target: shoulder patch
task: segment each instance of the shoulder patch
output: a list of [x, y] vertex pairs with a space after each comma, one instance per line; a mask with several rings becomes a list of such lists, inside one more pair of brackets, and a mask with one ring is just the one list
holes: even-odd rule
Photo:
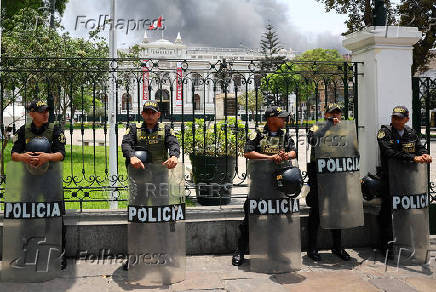
[[127, 129], [125, 133], [125, 135], [128, 135], [130, 132], [130, 127], [128, 128]]
[[310, 129], [310, 131], [315, 132], [319, 129], [318, 125], [313, 125]]
[[385, 134], [384, 130], [381, 129], [378, 131], [377, 138], [380, 139], [384, 138], [386, 134]]
[[170, 128], [170, 132], [169, 130], [170, 135], [171, 135], [175, 136], [175, 132], [174, 129]]
[[65, 133], [60, 133], [59, 137], [58, 138], [59, 142], [63, 144], [67, 143], [66, 142], [66, 138], [64, 134]]
[[252, 131], [249, 135], [249, 139], [251, 140], [255, 140], [255, 139], [257, 136], [257, 132], [256, 131]]

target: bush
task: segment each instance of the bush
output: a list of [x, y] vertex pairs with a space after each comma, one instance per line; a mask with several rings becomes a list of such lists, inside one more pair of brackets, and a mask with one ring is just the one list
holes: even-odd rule
[[[243, 155], [246, 137], [245, 132], [245, 125], [240, 121], [236, 124], [236, 118], [232, 117], [229, 117], [226, 125], [225, 121], [213, 122], [205, 122], [204, 119], [195, 119], [194, 127], [195, 139], [193, 139], [193, 122], [188, 122], [184, 124], [184, 152], [189, 155], [193, 154], [195, 148], [195, 154], [210, 156]], [[182, 133], [180, 132], [176, 134], [180, 144], [182, 140]]]

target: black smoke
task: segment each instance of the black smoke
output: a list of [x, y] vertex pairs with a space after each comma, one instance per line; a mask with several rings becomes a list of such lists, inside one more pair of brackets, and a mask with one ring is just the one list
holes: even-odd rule
[[[128, 19], [154, 19], [161, 15], [165, 18], [164, 38], [174, 42], [178, 32], [181, 33], [183, 42], [189, 46], [228, 47], [243, 47], [258, 48], [261, 36], [269, 22], [275, 27], [280, 39], [281, 47], [301, 51], [318, 47], [338, 49], [343, 52], [339, 36], [327, 32], [314, 36], [308, 36], [299, 31], [288, 14], [288, 6], [284, 3], [274, 0], [141, 0], [117, 0], [117, 18]], [[86, 1], [70, 0], [63, 21], [69, 31], [73, 27], [78, 14], [96, 18], [101, 14], [109, 14], [110, 0]], [[118, 46], [138, 44], [143, 39], [144, 29], [131, 31], [127, 34], [123, 31], [118, 32]], [[147, 31], [148, 37], [155, 39], [161, 38], [161, 31]], [[320, 27], [320, 32], [324, 30]]]

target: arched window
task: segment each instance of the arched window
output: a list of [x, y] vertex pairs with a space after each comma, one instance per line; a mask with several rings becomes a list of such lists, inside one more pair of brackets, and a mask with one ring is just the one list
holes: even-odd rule
[[199, 94], [194, 94], [194, 109], [196, 110], [200, 110], [201, 108], [201, 99]]
[[159, 102], [161, 101], [161, 97], [162, 99], [162, 101], [168, 101], [170, 99], [170, 95], [168, 90], [166, 89], [160, 89], [156, 91], [155, 96], [155, 100]]
[[201, 75], [197, 73], [194, 73], [193, 76], [193, 84], [194, 86], [198, 86], [200, 85]]

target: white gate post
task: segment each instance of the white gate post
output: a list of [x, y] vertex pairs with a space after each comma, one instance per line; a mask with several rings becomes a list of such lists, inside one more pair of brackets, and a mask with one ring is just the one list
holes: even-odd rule
[[360, 167], [362, 177], [369, 171], [375, 174], [376, 168], [379, 164], [379, 151], [376, 137], [381, 125], [390, 123], [392, 108], [397, 105], [405, 105], [411, 113], [410, 120], [412, 122], [412, 87], [411, 72], [413, 45], [421, 39], [422, 33], [415, 27], [379, 26], [375, 27], [371, 26], [360, 31], [347, 35], [343, 41], [343, 46], [352, 52], [352, 61], [365, 63], [359, 67], [359, 73], [363, 73], [363, 76], [359, 76], [358, 85], [359, 147], [361, 158]]

